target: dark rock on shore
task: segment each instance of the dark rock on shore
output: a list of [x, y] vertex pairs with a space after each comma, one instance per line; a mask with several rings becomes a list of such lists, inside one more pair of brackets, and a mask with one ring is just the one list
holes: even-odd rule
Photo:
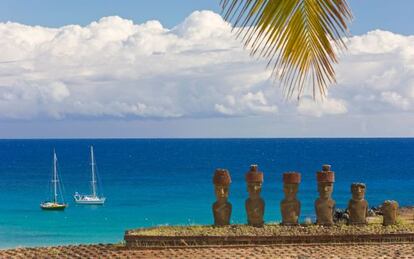
[[347, 223], [349, 219], [349, 213], [348, 209], [336, 209], [334, 213], [333, 219], [335, 223]]

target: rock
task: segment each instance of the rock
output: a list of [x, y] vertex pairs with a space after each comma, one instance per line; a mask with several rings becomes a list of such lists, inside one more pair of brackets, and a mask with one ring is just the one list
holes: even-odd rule
[[371, 209], [369, 209], [367, 215], [369, 217], [373, 217], [377, 216], [377, 212], [376, 214], [375, 210]]
[[349, 214], [347, 209], [336, 209], [334, 213], [334, 215], [333, 219], [335, 223], [339, 223], [344, 222], [342, 223], [347, 223], [349, 219]]

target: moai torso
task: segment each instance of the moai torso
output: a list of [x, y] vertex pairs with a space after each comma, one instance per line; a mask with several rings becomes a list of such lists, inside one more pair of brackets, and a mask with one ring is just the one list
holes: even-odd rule
[[283, 190], [286, 198], [281, 201], [280, 205], [282, 217], [282, 225], [297, 225], [299, 222], [299, 220], [301, 205], [299, 201], [296, 196], [298, 191], [300, 180], [301, 182], [301, 174], [296, 172], [288, 172], [283, 174]]
[[367, 224], [367, 220], [366, 219], [368, 212], [368, 203], [364, 198], [365, 194], [365, 190], [366, 188], [364, 184], [356, 183], [357, 184], [352, 184], [351, 188], [352, 194], [352, 198], [349, 202], [348, 206], [349, 214], [349, 224], [353, 225], [366, 224]]
[[322, 171], [317, 172], [317, 177], [319, 197], [315, 202], [315, 210], [317, 218], [317, 224], [322, 225], [329, 226], [334, 224], [333, 217], [335, 209], [335, 202], [332, 198], [333, 188], [333, 184], [335, 180], [335, 176], [334, 172], [330, 170], [330, 165], [322, 165]]
[[349, 202], [348, 206], [349, 212], [349, 223], [352, 224], [365, 224], [367, 223], [366, 219], [368, 210], [368, 203], [366, 200], [356, 201], [351, 199]]
[[398, 209], [399, 204], [395, 201], [392, 201], [388, 200], [384, 202], [382, 206], [383, 220], [383, 225], [386, 226], [393, 225], [397, 223]]
[[246, 211], [248, 220], [248, 224], [252, 226], [259, 227], [263, 226], [264, 222], [263, 218], [265, 206], [264, 200], [263, 199], [259, 197], [258, 199], [254, 199], [248, 198], [245, 203]]
[[219, 226], [229, 225], [230, 223], [231, 214], [232, 210], [232, 206], [229, 202], [225, 201], [218, 201], [213, 204], [213, 205], [214, 225]]
[[300, 202], [296, 199], [291, 200], [284, 199], [281, 203], [282, 223], [284, 225], [297, 225], [300, 214], [300, 210], [301, 206]]
[[331, 199], [320, 199], [320, 198], [315, 201], [315, 207], [317, 218], [317, 224], [322, 225], [332, 225], [334, 224], [333, 217], [335, 209], [335, 201]]
[[246, 175], [247, 191], [248, 189], [249, 197], [245, 203], [247, 218], [248, 225], [256, 227], [262, 227], [264, 223], [263, 217], [264, 217], [265, 202], [260, 196], [263, 180], [263, 173], [259, 171], [257, 165], [251, 165], [250, 170]]

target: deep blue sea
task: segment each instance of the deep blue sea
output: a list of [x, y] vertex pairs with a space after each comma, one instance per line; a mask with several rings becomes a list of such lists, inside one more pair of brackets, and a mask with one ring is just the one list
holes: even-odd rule
[[[412, 205], [414, 201], [414, 138], [396, 139], [141, 139], [109, 140], [0, 140], [0, 248], [27, 246], [117, 242], [122, 241], [125, 229], [161, 225], [212, 224], [211, 205], [215, 199], [212, 178], [215, 168], [228, 168], [232, 177], [229, 200], [233, 205], [232, 223], [246, 223], [244, 205], [247, 194], [244, 178], [250, 164], [257, 163], [265, 175], [262, 195], [266, 202], [265, 221], [270, 222], [280, 221], [279, 201], [283, 198], [282, 185], [282, 173], [286, 171], [298, 171], [302, 173], [302, 181], [298, 195], [302, 203], [302, 219], [309, 217], [314, 219], [313, 203], [317, 196], [315, 174], [324, 163], [329, 163], [337, 174], [333, 195], [338, 207], [345, 208], [350, 196], [350, 183], [363, 182], [367, 184], [367, 199], [370, 205], [377, 205], [387, 199], [395, 199], [402, 205]], [[105, 206], [88, 206], [76, 205], [71, 198], [75, 191], [88, 192], [90, 177], [89, 145], [93, 145], [103, 192], [107, 199]], [[64, 188], [64, 195], [70, 206], [63, 212], [42, 211], [38, 204], [47, 198], [49, 193], [49, 183], [52, 171], [52, 153], [55, 147], [59, 161], [59, 172]]]

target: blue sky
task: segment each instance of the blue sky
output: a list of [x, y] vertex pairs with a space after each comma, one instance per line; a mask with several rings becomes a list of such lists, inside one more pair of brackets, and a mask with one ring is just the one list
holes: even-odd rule
[[355, 19], [351, 25], [352, 36], [347, 42], [348, 50], [342, 54], [336, 69], [338, 83], [330, 88], [327, 100], [315, 102], [309, 95], [299, 100], [285, 100], [278, 81], [269, 80], [272, 72], [266, 69], [266, 60], [252, 58], [219, 14], [219, 0], [165, 0], [137, 1], [77, 0], [67, 1], [45, 0], [39, 1], [1, 0], [0, 6], [0, 138], [61, 138], [116, 137], [120, 138], [149, 137], [366, 137], [414, 137], [414, 29], [411, 11], [414, 7], [414, 0], [350, 0]]
[[[2, 0], [0, 3], [0, 22], [13, 21], [33, 25], [38, 25], [54, 27], [58, 27], [69, 24], [78, 24], [85, 25], [104, 16], [118, 15], [124, 18], [131, 19], [138, 24], [148, 20], [155, 19], [161, 21], [163, 25], [169, 28], [176, 25], [193, 11], [198, 10], [211, 10], [220, 13], [219, 0], [153, 0], [149, 1], [137, 0], [121, 0], [117, 1], [111, 0], [75, 0], [67, 1], [45, 0], [38, 1], [10, 0]], [[392, 31], [396, 33], [409, 35], [414, 34], [414, 30], [412, 13], [414, 9], [414, 1], [410, 0], [349, 0], [350, 4], [355, 15], [355, 19], [351, 27], [352, 34], [362, 34], [374, 29], [380, 29]]]

